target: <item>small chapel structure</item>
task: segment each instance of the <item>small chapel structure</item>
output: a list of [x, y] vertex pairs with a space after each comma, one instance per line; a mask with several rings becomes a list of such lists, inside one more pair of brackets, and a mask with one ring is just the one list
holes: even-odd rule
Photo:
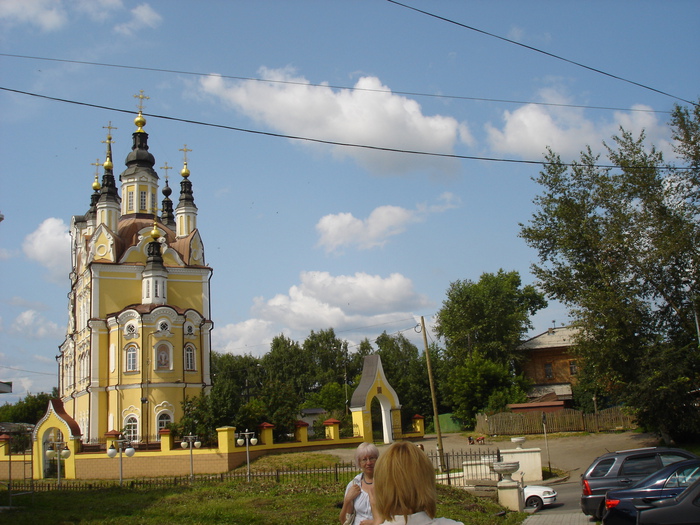
[[181, 401], [211, 389], [210, 366], [210, 344], [212, 325], [210, 307], [210, 281], [213, 270], [205, 263], [204, 246], [197, 225], [197, 215], [187, 158], [188, 148], [184, 145], [179, 200], [174, 209], [167, 177], [167, 162], [161, 169], [166, 171], [159, 210], [159, 176], [155, 169], [156, 161], [149, 149], [142, 103], [145, 97], [141, 91], [138, 116], [134, 120], [133, 144], [117, 181], [113, 172], [112, 125], [107, 126], [106, 153], [101, 181], [96, 172], [88, 213], [73, 216], [70, 227], [72, 267], [68, 309], [69, 319], [66, 337], [57, 356], [59, 371], [59, 394], [64, 414], [76, 422], [83, 443], [99, 442], [109, 431], [118, 430], [131, 442], [146, 443], [159, 441], [159, 431], [182, 416]]

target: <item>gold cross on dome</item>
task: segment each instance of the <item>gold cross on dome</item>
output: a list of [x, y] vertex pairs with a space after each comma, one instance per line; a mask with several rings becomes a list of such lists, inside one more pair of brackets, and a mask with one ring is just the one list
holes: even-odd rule
[[119, 128], [112, 126], [111, 122], [110, 120], [108, 126], [103, 126], [103, 129], [108, 129], [108, 139], [111, 140], [111, 132], [113, 129], [115, 130]]
[[96, 166], [96, 171], [95, 173], [96, 177], [99, 176], [99, 167], [103, 165], [103, 164], [98, 157], [95, 163], [92, 163], [90, 164]]
[[147, 96], [145, 96], [143, 90], [139, 90], [139, 94], [133, 95], [134, 98], [138, 98], [139, 102], [137, 106], [139, 113], [142, 113], [143, 109], [144, 109], [143, 102], [144, 99], [147, 100], [151, 98]]
[[168, 166], [167, 162], [165, 162], [165, 165], [161, 167], [160, 168], [160, 169], [165, 170], [165, 177], [167, 181], [168, 175], [168, 170], [173, 169], [173, 167], [172, 166]]
[[192, 151], [192, 149], [188, 149], [186, 144], [184, 144], [183, 148], [179, 149], [180, 152], [181, 150], [184, 154], [184, 162], [187, 163], [187, 153]]

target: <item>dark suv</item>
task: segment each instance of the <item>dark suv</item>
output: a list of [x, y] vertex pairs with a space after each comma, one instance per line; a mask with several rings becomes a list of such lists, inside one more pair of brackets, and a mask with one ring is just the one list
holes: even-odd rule
[[663, 467], [676, 462], [697, 457], [690, 452], [680, 449], [657, 447], [651, 447], [607, 453], [597, 458], [588, 468], [581, 477], [582, 493], [580, 504], [583, 513], [600, 520], [605, 510], [605, 495], [608, 490], [628, 488], [638, 481]]

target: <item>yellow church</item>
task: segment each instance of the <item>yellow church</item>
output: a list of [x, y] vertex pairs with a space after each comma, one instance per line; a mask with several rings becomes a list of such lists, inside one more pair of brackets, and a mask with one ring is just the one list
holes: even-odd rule
[[119, 188], [113, 171], [111, 123], [107, 126], [106, 155], [101, 182], [96, 172], [89, 210], [86, 214], [73, 216], [70, 227], [72, 264], [68, 330], [58, 356], [59, 372], [59, 394], [66, 414], [78, 424], [83, 444], [100, 442], [108, 431], [117, 430], [132, 442], [149, 444], [159, 440], [159, 431], [182, 417], [181, 401], [211, 389], [210, 366], [211, 319], [210, 308], [210, 281], [213, 270], [206, 265], [203, 244], [197, 225], [197, 213], [187, 161], [188, 148], [183, 146], [184, 166], [181, 171], [179, 202], [174, 208], [167, 176], [167, 162], [161, 169], [166, 171], [162, 199], [159, 204], [159, 176], [155, 170], [156, 160], [149, 150], [142, 101], [146, 98], [141, 92], [138, 115], [134, 120], [133, 145], [126, 158], [126, 168], [119, 176]]

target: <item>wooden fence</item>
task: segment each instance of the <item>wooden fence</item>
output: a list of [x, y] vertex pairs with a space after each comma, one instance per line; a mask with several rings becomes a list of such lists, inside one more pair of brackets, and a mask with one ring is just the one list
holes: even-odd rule
[[519, 435], [540, 434], [544, 433], [546, 425], [546, 432], [593, 432], [635, 429], [637, 425], [633, 417], [625, 413], [619, 406], [600, 411], [596, 414], [585, 414], [579, 410], [568, 409], [552, 412], [533, 411], [521, 413], [505, 412], [489, 416], [482, 414], [477, 415], [477, 420], [475, 432], [487, 435]]

